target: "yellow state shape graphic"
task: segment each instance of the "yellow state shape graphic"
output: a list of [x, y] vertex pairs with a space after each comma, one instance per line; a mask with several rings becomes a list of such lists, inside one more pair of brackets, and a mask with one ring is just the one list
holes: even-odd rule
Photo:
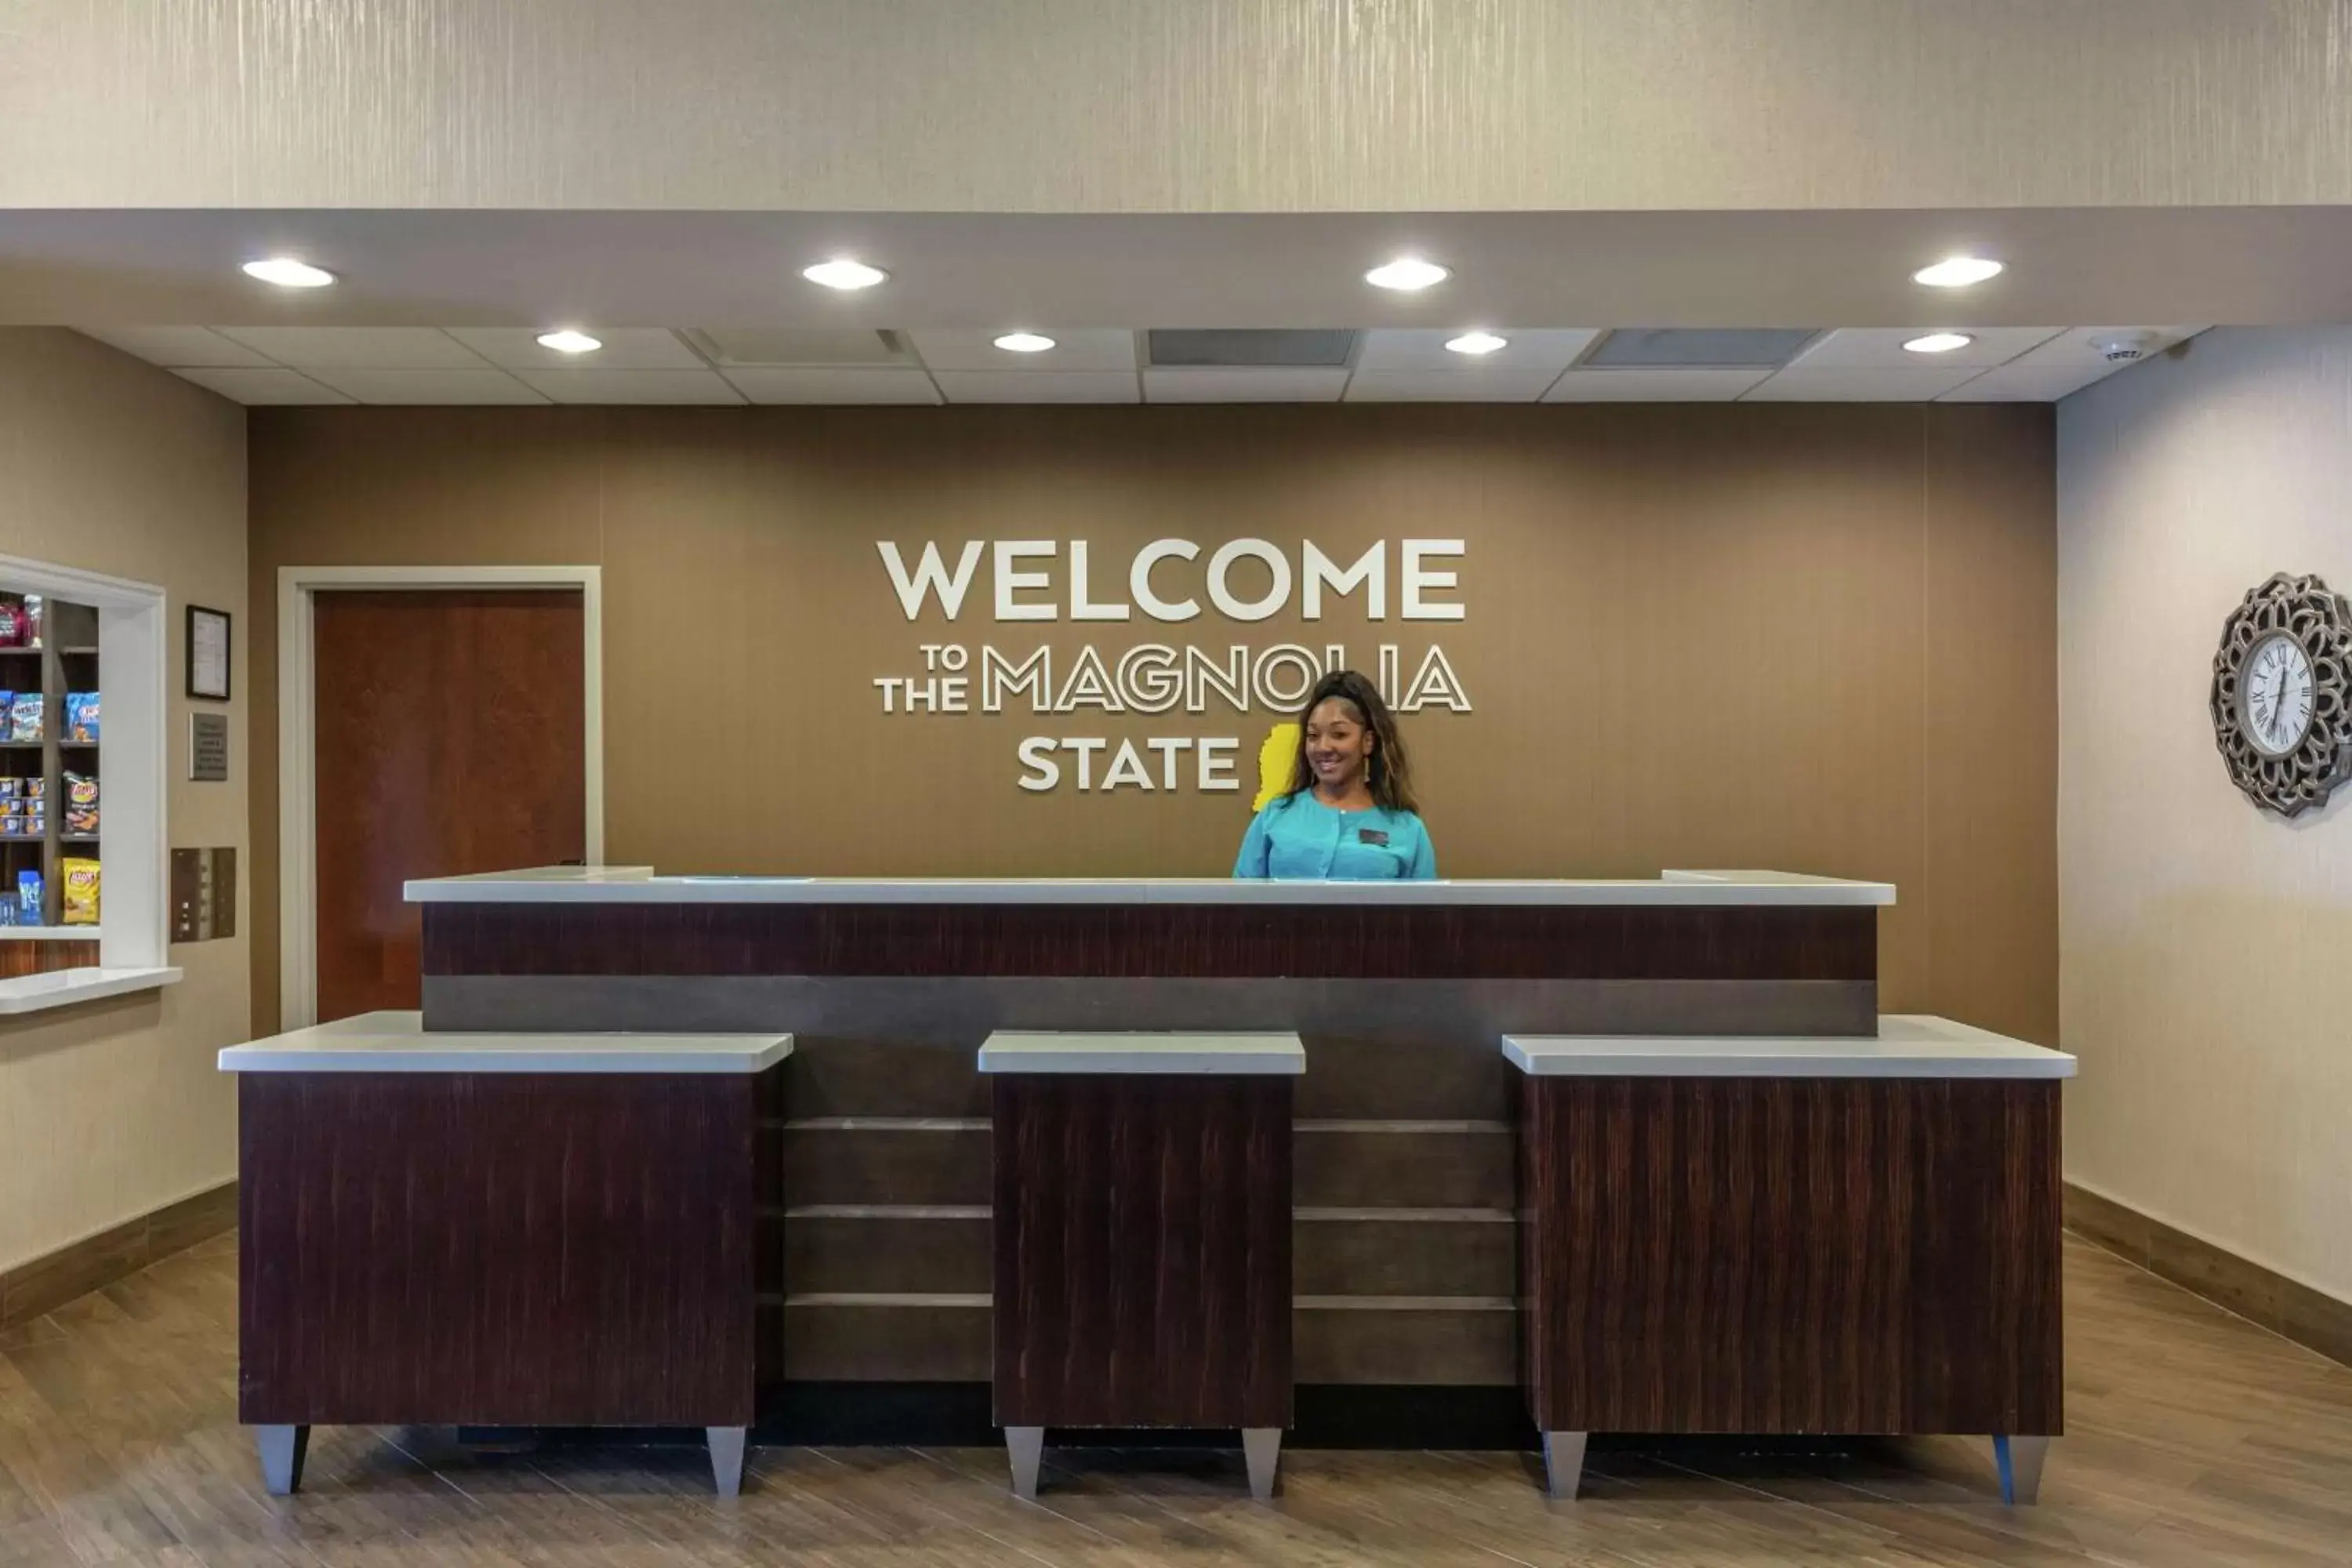
[[1258, 763], [1259, 787], [1252, 806], [1253, 813], [1262, 810], [1276, 798], [1288, 791], [1300, 740], [1300, 725], [1294, 721], [1274, 725], [1261, 746]]

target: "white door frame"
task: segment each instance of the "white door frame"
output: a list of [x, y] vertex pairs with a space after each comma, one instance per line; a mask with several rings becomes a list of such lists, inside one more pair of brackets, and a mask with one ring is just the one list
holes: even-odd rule
[[583, 594], [584, 729], [585, 862], [604, 863], [604, 769], [602, 701], [601, 572], [599, 566], [440, 566], [281, 567], [278, 577], [280, 897], [279, 918], [281, 1029], [307, 1027], [317, 1020], [314, 602], [320, 592], [492, 589], [578, 590]]

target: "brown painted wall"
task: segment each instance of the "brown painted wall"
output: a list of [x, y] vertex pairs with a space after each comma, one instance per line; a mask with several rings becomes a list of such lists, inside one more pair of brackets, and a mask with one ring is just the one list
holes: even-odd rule
[[[278, 996], [275, 580], [282, 564], [591, 563], [604, 567], [607, 858], [676, 871], [915, 874], [1222, 874], [1243, 826], [1265, 715], [885, 717], [872, 678], [919, 672], [916, 644], [1076, 645], [1344, 643], [1360, 664], [1381, 640], [1402, 643], [1408, 673], [1433, 639], [1444, 647], [1475, 707], [1406, 720], [1442, 869], [1452, 877], [1653, 875], [1664, 866], [1769, 866], [1895, 881], [1902, 901], [1883, 921], [1883, 1003], [2055, 1040], [2053, 422], [2046, 407], [1731, 405], [1702, 407], [1399, 407], [853, 410], [261, 410], [251, 419], [256, 1024], [267, 1025]], [[1160, 536], [1317, 544], [1347, 561], [1381, 538], [1460, 537], [1462, 622], [1366, 622], [1355, 598], [1307, 626], [1290, 609], [1265, 623], [993, 624], [985, 565], [959, 622], [906, 622], [873, 542], [1087, 539], [1097, 597], [1121, 596], [1133, 550]], [[1240, 795], [1023, 793], [1013, 746], [1022, 735], [1240, 735]]]

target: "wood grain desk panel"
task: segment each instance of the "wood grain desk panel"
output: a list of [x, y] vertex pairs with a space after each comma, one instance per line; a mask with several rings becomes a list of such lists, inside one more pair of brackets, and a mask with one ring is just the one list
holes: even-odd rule
[[828, 976], [1719, 980], [1868, 980], [1876, 977], [1876, 909], [1866, 907], [1391, 906], [1076, 905], [528, 904], [425, 904], [425, 973], [443, 975], [809, 975]]
[[1002, 1076], [994, 1080], [995, 1418], [1004, 1426], [1280, 1427], [1290, 1424], [1292, 1394], [1291, 1086], [1289, 1077]]
[[1546, 1431], [2053, 1435], [2061, 1430], [2059, 1084], [2054, 1081], [1542, 1078], [1521, 1083], [1521, 1236], [1530, 1413]]
[[777, 1103], [781, 1069], [726, 1077], [437, 1074], [244, 1074], [240, 1079], [240, 1419], [247, 1424], [746, 1425], [753, 1418], [761, 1358], [755, 1339], [756, 1207], [782, 1198], [759, 1193], [753, 1132], [762, 1109]]

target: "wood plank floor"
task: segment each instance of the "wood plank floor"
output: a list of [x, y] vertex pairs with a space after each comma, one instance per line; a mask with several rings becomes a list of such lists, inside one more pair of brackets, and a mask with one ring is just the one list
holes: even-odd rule
[[446, 1432], [323, 1428], [314, 1435], [306, 1492], [281, 1501], [261, 1494], [248, 1439], [235, 1421], [235, 1241], [225, 1237], [0, 1336], [0, 1564], [807, 1564], [828, 1568], [1068, 1564], [1545, 1565], [1787, 1564], [2342, 1564], [2352, 1562], [2352, 1372], [2263, 1331], [2076, 1239], [2065, 1252], [2069, 1436], [2053, 1446], [2040, 1509], [2007, 1510], [1997, 1503], [1986, 1444], [1952, 1439], [1857, 1445], [1843, 1454], [1752, 1453], [1755, 1444], [1613, 1446], [1595, 1455], [1585, 1502], [1550, 1505], [1537, 1491], [1531, 1460], [1507, 1454], [1290, 1452], [1276, 1504], [1248, 1501], [1238, 1453], [1052, 1451], [1041, 1504], [1014, 1502], [999, 1450], [756, 1450], [741, 1500], [715, 1502], [698, 1448], [562, 1447], [499, 1458], [457, 1453]]

